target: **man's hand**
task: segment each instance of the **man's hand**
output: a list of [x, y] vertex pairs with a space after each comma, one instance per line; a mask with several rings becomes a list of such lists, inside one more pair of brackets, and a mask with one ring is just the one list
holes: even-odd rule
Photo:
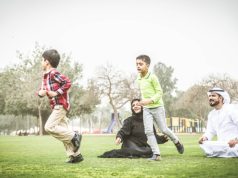
[[228, 142], [228, 143], [230, 147], [234, 147], [237, 143], [238, 145], [238, 140], [237, 139], [233, 139]]
[[198, 143], [200, 144], [203, 144], [204, 141], [208, 140], [208, 138], [204, 136], [203, 136], [199, 139]]
[[118, 145], [121, 143], [121, 138], [119, 137], [117, 137], [115, 142], [117, 146]]

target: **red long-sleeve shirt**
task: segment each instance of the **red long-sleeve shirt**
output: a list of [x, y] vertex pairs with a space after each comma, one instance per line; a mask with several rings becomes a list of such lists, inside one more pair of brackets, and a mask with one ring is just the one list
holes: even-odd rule
[[41, 88], [39, 88], [48, 91], [53, 91], [57, 92], [58, 95], [54, 97], [51, 97], [46, 93], [49, 99], [50, 105], [52, 109], [56, 106], [54, 105], [62, 105], [67, 111], [70, 109], [70, 105], [69, 100], [68, 90], [71, 86], [71, 82], [68, 77], [65, 76], [59, 72], [54, 68], [53, 68], [48, 72], [44, 73]]

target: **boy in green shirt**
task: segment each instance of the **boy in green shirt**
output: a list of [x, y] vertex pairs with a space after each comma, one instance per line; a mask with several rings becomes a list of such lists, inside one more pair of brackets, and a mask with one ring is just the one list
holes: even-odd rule
[[147, 137], [148, 143], [152, 149], [153, 155], [149, 160], [157, 161], [161, 161], [160, 151], [158, 146], [156, 140], [153, 130], [153, 120], [155, 122], [162, 133], [166, 135], [172, 140], [180, 154], [183, 154], [184, 150], [183, 146], [176, 135], [167, 127], [166, 122], [165, 112], [163, 100], [162, 98], [163, 92], [157, 77], [153, 74], [148, 71], [150, 64], [150, 57], [146, 55], [141, 55], [136, 58], [136, 65], [138, 73], [137, 81], [140, 89], [142, 100], [138, 103], [143, 106], [143, 118], [145, 133]]

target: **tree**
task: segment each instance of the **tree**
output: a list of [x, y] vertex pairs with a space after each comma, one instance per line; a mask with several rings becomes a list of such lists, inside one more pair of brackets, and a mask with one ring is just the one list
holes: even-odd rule
[[118, 126], [118, 128], [121, 124], [118, 117], [118, 110], [124, 106], [127, 102], [131, 101], [134, 97], [138, 96], [138, 92], [135, 88], [135, 77], [136, 76], [132, 75], [128, 77], [120, 71], [116, 70], [116, 68], [110, 64], [108, 63], [104, 66], [102, 66], [98, 68], [97, 76], [96, 80], [100, 90], [100, 94], [107, 99], [109, 103], [112, 108]]
[[232, 102], [233, 101], [237, 99], [236, 96], [238, 96], [238, 91], [237, 89], [238, 85], [238, 81], [233, 79], [228, 76], [224, 74], [222, 75], [211, 75], [204, 79], [198, 84], [194, 85], [191, 87], [180, 96], [174, 104], [175, 109], [180, 110], [188, 110], [192, 117], [203, 121], [207, 121], [206, 120], [208, 113], [211, 109], [211, 108], [208, 103], [208, 99], [207, 94], [208, 90], [216, 86], [216, 87], [220, 87], [226, 90], [227, 90], [231, 97]]
[[9, 79], [12, 78], [11, 70], [10, 73], [7, 69], [7, 72], [1, 71], [0, 76], [0, 86], [1, 84], [0, 91], [0, 113], [3, 114], [4, 114], [5, 110], [4, 112], [5, 108], [5, 99], [8, 92], [7, 91], [9, 90], [7, 90], [10, 84]]
[[74, 116], [72, 117], [78, 116], [85, 115], [83, 114], [88, 114], [92, 113], [95, 109], [96, 105], [100, 104], [100, 102], [99, 95], [100, 97], [99, 89], [95, 83], [97, 83], [96, 82], [92, 80], [88, 80], [88, 83], [86, 89], [84, 89], [81, 87], [79, 87], [79, 84], [73, 84], [71, 88], [70, 95], [70, 100], [73, 105], [72, 104], [71, 109], [69, 113], [69, 116]]
[[189, 108], [185, 107], [180, 107], [185, 105], [185, 99], [184, 95], [187, 94], [183, 91], [176, 91], [176, 95], [173, 102], [171, 108], [172, 106], [173, 112], [173, 116], [180, 117], [195, 118], [195, 116], [191, 111]]
[[[46, 97], [40, 99], [37, 95], [37, 91], [40, 86], [42, 78], [42, 70], [41, 68], [42, 54], [46, 47], [42, 47], [36, 44], [35, 48], [30, 55], [24, 56], [22, 53], [18, 52], [18, 56], [20, 60], [20, 63], [11, 67], [7, 68], [2, 72], [0, 77], [1, 81], [0, 82], [3, 87], [0, 91], [0, 98], [1, 100], [1, 95], [4, 100], [4, 114], [25, 115], [31, 115], [39, 117], [39, 123], [41, 134], [43, 133], [43, 127], [51, 111], [50, 110], [48, 100]], [[79, 111], [79, 109], [77, 104], [80, 99], [87, 96], [89, 91], [79, 87], [79, 82], [82, 77], [82, 65], [76, 62], [72, 64], [71, 60], [71, 56], [62, 53], [60, 63], [58, 67], [58, 70], [70, 78], [72, 85], [71, 89], [68, 93], [72, 96], [71, 100], [71, 110], [69, 114], [74, 115], [80, 115], [82, 112], [91, 113], [97, 102], [92, 102], [90, 107], [88, 104], [86, 108], [83, 104]], [[79, 97], [78, 97], [77, 93], [80, 93]], [[94, 95], [94, 99], [97, 97]]]
[[6, 133], [6, 131], [9, 135], [9, 131], [13, 129], [15, 129], [16, 125], [14, 121], [16, 118], [16, 117], [12, 115], [8, 115], [4, 117], [3, 115], [0, 115], [0, 135], [2, 131], [3, 132]]
[[238, 81], [230, 77], [229, 75], [225, 74], [221, 74], [219, 75], [210, 75], [206, 78], [202, 80], [201, 85], [204, 85], [208, 87], [206, 88], [218, 87], [223, 88], [223, 89], [228, 91], [232, 101], [237, 101], [238, 99]]
[[98, 88], [92, 80], [89, 80], [87, 85], [85, 89], [78, 84], [76, 86], [74, 83], [71, 87], [70, 92], [70, 96], [71, 108], [68, 114], [68, 116], [74, 119], [75, 118], [77, 118], [79, 120], [80, 128], [81, 130], [82, 121], [87, 120], [87, 119], [91, 121], [91, 117], [85, 117], [88, 115], [94, 112], [96, 108], [96, 107], [100, 102], [99, 96], [99, 92]]
[[191, 87], [185, 92], [183, 94], [180, 98], [176, 103], [175, 106], [176, 104], [175, 108], [179, 109], [188, 110], [190, 114], [190, 116], [193, 116], [193, 118], [199, 119], [204, 121], [210, 109], [210, 108], [207, 102], [207, 95], [208, 87], [207, 87], [203, 85], [195, 85]]
[[166, 114], [167, 112], [169, 118], [170, 117], [172, 116], [172, 109], [171, 107], [174, 100], [173, 93], [175, 92], [177, 79], [175, 78], [173, 78], [173, 74], [174, 70], [171, 66], [167, 66], [164, 64], [160, 62], [156, 64], [155, 64], [154, 68], [154, 72], [155, 74], [158, 78], [162, 88], [164, 94], [163, 97], [164, 102], [165, 106]]

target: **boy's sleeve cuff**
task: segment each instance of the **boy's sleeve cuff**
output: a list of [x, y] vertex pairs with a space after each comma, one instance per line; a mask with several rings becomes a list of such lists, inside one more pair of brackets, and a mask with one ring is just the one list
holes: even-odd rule
[[58, 89], [56, 92], [60, 95], [63, 94], [63, 90], [62, 89]]

